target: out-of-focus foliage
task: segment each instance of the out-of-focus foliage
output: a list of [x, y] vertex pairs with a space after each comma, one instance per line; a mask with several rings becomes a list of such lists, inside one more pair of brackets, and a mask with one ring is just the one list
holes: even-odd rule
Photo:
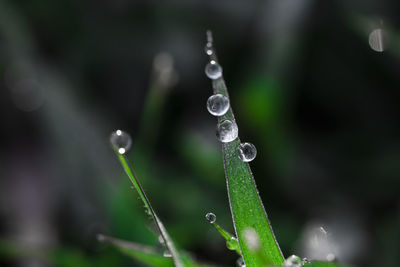
[[[147, 1], [35, 1], [5, 0], [0, 2], [0, 110], [1, 114], [0, 153], [0, 235], [25, 249], [43, 253], [59, 251], [60, 266], [87, 266], [83, 262], [98, 266], [132, 266], [132, 260], [96, 242], [95, 236], [98, 232], [152, 246], [158, 242], [147, 226], [149, 222], [120, 168], [108, 143], [109, 134], [118, 127], [131, 133], [134, 143], [129, 155], [146, 191], [169, 231], [180, 246], [192, 252], [202, 261], [215, 262], [220, 266], [232, 266], [238, 257], [235, 253], [226, 250], [224, 242], [204, 220], [204, 213], [214, 211], [221, 225], [233, 233], [219, 146], [214, 136], [215, 120], [206, 113], [205, 102], [212, 90], [202, 70], [206, 60], [203, 51], [205, 29], [212, 29], [214, 33], [241, 136], [257, 146], [258, 154], [252, 165], [259, 189], [284, 255], [297, 254], [305, 257], [309, 252], [303, 249], [309, 240], [306, 229], [310, 225], [325, 225], [338, 247], [345, 248], [336, 256], [340, 262], [361, 266], [397, 266], [399, 205], [398, 197], [400, 148], [398, 51], [392, 47], [380, 54], [368, 45], [368, 33], [378, 27], [389, 26], [394, 41], [399, 35], [398, 1], [314, 1], [310, 0], [250, 1], [177, 1], [166, 3]], [[155, 85], [153, 58], [163, 51], [173, 57], [176, 82], [166, 87]], [[153, 101], [160, 107], [154, 115], [145, 116], [154, 87], [162, 90], [163, 101]], [[10, 258], [1, 253], [0, 266], [26, 265], [26, 257]], [[354, 26], [361, 16], [368, 19], [362, 28]], [[38, 256], [28, 262], [45, 260]]]

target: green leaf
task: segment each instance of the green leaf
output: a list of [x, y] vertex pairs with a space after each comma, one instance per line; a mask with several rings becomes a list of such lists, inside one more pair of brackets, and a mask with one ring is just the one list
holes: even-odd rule
[[[281, 266], [284, 260], [282, 253], [276, 240], [265, 210], [257, 190], [253, 176], [248, 163], [243, 162], [238, 158], [237, 148], [240, 144], [240, 139], [238, 138], [231, 142], [222, 144], [223, 159], [229, 199], [232, 216], [235, 230], [243, 257], [247, 267], [254, 267], [270, 265]], [[213, 81], [213, 85], [214, 93], [222, 94], [228, 97], [228, 90], [222, 77]], [[226, 114], [218, 118], [218, 123], [225, 120], [235, 121], [234, 115], [231, 107]], [[212, 39], [211, 32], [208, 32], [208, 46], [212, 46]], [[218, 62], [214, 48], [214, 52], [210, 56], [210, 60]]]

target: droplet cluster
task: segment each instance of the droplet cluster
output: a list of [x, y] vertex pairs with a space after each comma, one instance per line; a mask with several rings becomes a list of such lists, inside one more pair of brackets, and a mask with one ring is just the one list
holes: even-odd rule
[[[211, 58], [205, 68], [205, 72], [208, 78], [214, 80], [222, 78], [222, 67], [218, 63], [216, 57], [215, 50], [213, 46], [213, 40], [211, 32], [207, 30], [207, 43], [204, 49], [206, 54]], [[236, 123], [233, 119], [226, 119], [224, 118], [220, 118], [216, 130], [216, 136], [219, 141], [223, 143], [228, 143], [238, 139], [238, 127]], [[215, 116], [220, 117], [224, 116], [230, 109], [230, 101], [228, 97], [220, 93], [216, 93], [207, 99], [207, 109], [209, 113]], [[250, 143], [241, 143], [237, 149], [238, 157], [244, 162], [249, 162], [255, 159], [257, 151], [254, 145]]]
[[113, 132], [110, 137], [110, 142], [113, 148], [121, 154], [125, 154], [130, 148], [132, 143], [132, 140], [129, 134], [125, 132], [120, 130], [117, 130]]

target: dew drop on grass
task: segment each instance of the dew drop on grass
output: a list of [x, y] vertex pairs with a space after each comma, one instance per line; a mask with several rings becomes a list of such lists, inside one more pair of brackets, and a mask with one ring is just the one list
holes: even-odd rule
[[242, 257], [240, 257], [236, 262], [237, 266], [240, 267], [246, 267], [246, 265]]
[[236, 238], [235, 237], [231, 237], [230, 239], [226, 241], [226, 245], [229, 250], [236, 250], [238, 247], [238, 242]]
[[230, 120], [226, 120], [224, 121], [223, 121], [217, 125], [216, 134], [218, 140], [224, 143], [226, 143], [230, 142], [234, 140], [238, 137], [238, 127], [236, 123]]
[[215, 80], [216, 79], [220, 78], [222, 75], [222, 68], [216, 61], [212, 60], [207, 64], [205, 68], [205, 72], [208, 78]]
[[211, 96], [210, 96], [207, 101], [207, 109], [209, 112], [211, 114], [215, 116], [221, 116], [225, 114], [228, 110], [230, 106], [229, 101], [229, 99], [225, 96], [221, 94], [216, 94]]
[[257, 152], [256, 148], [253, 144], [249, 143], [243, 143], [238, 146], [238, 154], [240, 159], [244, 162], [249, 162], [255, 159]]
[[301, 267], [303, 264], [303, 260], [299, 257], [295, 255], [292, 255], [285, 259], [283, 267]]
[[132, 143], [132, 140], [129, 134], [125, 132], [120, 130], [117, 130], [113, 132], [110, 137], [110, 142], [113, 147], [121, 154], [125, 154], [130, 148]]
[[207, 43], [204, 49], [205, 53], [210, 56], [215, 53], [214, 50], [214, 49], [210, 43]]
[[212, 224], [216, 222], [216, 215], [213, 213], [207, 213], [205, 216], [206, 220], [210, 223]]
[[379, 28], [372, 31], [369, 36], [369, 44], [371, 48], [372, 49], [377, 52], [382, 52], [386, 49], [387, 43], [387, 37], [385, 31], [382, 29]]
[[171, 258], [172, 256], [172, 255], [169, 250], [165, 250], [163, 254], [164, 257]]

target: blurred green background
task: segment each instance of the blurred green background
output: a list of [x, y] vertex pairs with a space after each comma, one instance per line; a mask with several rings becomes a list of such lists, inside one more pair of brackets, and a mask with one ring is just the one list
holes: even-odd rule
[[[154, 246], [157, 242], [148, 227], [149, 223], [138, 199], [109, 145], [109, 134], [117, 128], [131, 133], [133, 146], [128, 155], [154, 207], [179, 246], [193, 253], [197, 259], [221, 266], [233, 266], [237, 256], [226, 248], [223, 240], [203, 217], [209, 211], [216, 213], [218, 223], [233, 232], [223, 170], [220, 146], [215, 137], [216, 119], [206, 112], [205, 103], [212, 91], [210, 82], [203, 73], [207, 58], [204, 53], [205, 31], [211, 28], [237, 120], [241, 139], [256, 144], [258, 156], [251, 164], [260, 193], [284, 255], [309, 256], [310, 228], [322, 226], [330, 233], [338, 261], [361, 266], [397, 266], [400, 238], [399, 218], [400, 130], [399, 20], [400, 1], [324, 1], [308, 0], [228, 1], [144, 1], [122, 0], [82, 1], [73, 0], [43, 1], [0, 0], [0, 110], [1, 117], [0, 162], [0, 266], [142, 266], [109, 247], [96, 242], [95, 235], [99, 233]], [[372, 50], [368, 34], [379, 27], [385, 30], [384, 53]]]

